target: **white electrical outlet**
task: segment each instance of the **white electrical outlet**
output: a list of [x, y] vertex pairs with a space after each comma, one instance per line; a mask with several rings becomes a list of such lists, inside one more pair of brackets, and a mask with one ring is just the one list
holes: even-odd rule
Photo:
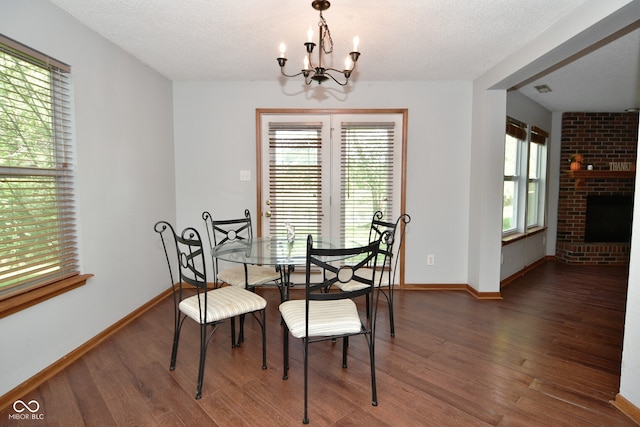
[[435, 258], [433, 254], [428, 254], [427, 257], [427, 265], [432, 266], [435, 264]]
[[251, 171], [249, 170], [241, 170], [240, 173], [240, 181], [250, 181], [251, 179]]

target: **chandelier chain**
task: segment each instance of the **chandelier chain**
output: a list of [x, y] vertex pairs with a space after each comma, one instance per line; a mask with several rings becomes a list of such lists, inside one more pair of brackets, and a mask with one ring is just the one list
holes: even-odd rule
[[[323, 39], [321, 40], [322, 48], [325, 54], [329, 54], [333, 52], [333, 43], [329, 28], [327, 22], [320, 11], [320, 18], [321, 20], [318, 25], [324, 29]], [[327, 40], [328, 42], [328, 49], [327, 46]]]

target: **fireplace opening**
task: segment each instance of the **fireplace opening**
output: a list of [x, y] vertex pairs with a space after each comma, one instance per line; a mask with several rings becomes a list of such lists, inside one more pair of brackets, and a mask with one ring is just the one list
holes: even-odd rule
[[633, 214], [633, 197], [625, 195], [587, 195], [587, 202], [586, 223], [585, 234], [585, 242], [590, 243], [600, 242], [621, 243], [629, 243], [631, 240], [632, 220]]

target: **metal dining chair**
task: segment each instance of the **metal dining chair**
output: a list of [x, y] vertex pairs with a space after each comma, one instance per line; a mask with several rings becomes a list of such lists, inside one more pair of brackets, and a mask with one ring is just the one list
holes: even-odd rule
[[[303, 423], [308, 424], [309, 345], [318, 342], [343, 338], [342, 366], [347, 369], [347, 353], [350, 337], [356, 335], [364, 335], [368, 346], [371, 372], [372, 406], [378, 406], [375, 373], [375, 313], [372, 309], [374, 304], [369, 305], [368, 313], [363, 320], [353, 299], [354, 296], [367, 295], [372, 296], [375, 282], [375, 268], [378, 252], [379, 242], [374, 242], [362, 247], [325, 249], [314, 248], [311, 234], [307, 239], [306, 271], [305, 278], [305, 300], [288, 300], [280, 304], [279, 309], [286, 329], [283, 341], [283, 354], [284, 372], [283, 379], [288, 379], [289, 361], [289, 332], [293, 337], [302, 339], [304, 348], [304, 410]], [[363, 285], [360, 289], [348, 292], [339, 291], [324, 292], [327, 288], [339, 282], [343, 283], [348, 281], [355, 281]], [[313, 269], [327, 270], [330, 274], [318, 274], [322, 279], [315, 283], [311, 280]], [[354, 257], [359, 260], [355, 265], [345, 264], [343, 259]], [[361, 274], [367, 265], [372, 265], [374, 274]]]
[[231, 319], [233, 345], [234, 328], [233, 317], [251, 314], [260, 325], [262, 334], [262, 369], [266, 369], [266, 329], [265, 316], [266, 300], [259, 295], [239, 287], [230, 286], [211, 289], [208, 282], [203, 243], [197, 230], [188, 227], [178, 235], [167, 221], [158, 221], [153, 228], [160, 236], [169, 270], [174, 302], [174, 334], [170, 366], [171, 371], [175, 370], [180, 333], [184, 322], [188, 317], [200, 326], [200, 347], [198, 376], [195, 399], [201, 399], [207, 347], [216, 330], [227, 319]]
[[[226, 284], [254, 291], [256, 287], [271, 283], [277, 284], [281, 279], [280, 273], [272, 266], [261, 266], [257, 265], [228, 263], [220, 262], [217, 258], [213, 258], [214, 273], [217, 286]], [[244, 240], [251, 240], [253, 236], [251, 216], [249, 210], [245, 208], [244, 217], [229, 219], [214, 219], [210, 212], [204, 211], [202, 215], [206, 228], [210, 250], [215, 246], [229, 241]], [[244, 338], [243, 327], [244, 317], [240, 317], [240, 333], [235, 345], [240, 345]]]
[[[394, 308], [393, 298], [394, 296], [394, 286], [396, 274], [398, 268], [399, 254], [403, 242], [406, 225], [411, 222], [411, 217], [405, 213], [400, 215], [395, 222], [384, 221], [382, 211], [376, 211], [373, 216], [370, 227], [369, 236], [369, 242], [380, 241], [379, 259], [376, 267], [381, 271], [377, 275], [376, 288], [385, 298], [388, 304], [390, 328], [390, 335], [395, 337]], [[360, 289], [363, 285], [355, 281], [350, 281], [345, 283], [337, 282], [336, 286], [344, 291], [354, 291]], [[374, 274], [369, 265], [369, 272], [365, 270], [365, 274]], [[370, 300], [368, 295], [366, 301], [368, 307]]]

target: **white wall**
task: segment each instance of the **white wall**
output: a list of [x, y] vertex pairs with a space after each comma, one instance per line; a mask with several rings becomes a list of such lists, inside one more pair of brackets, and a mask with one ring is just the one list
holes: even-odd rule
[[[320, 96], [316, 89], [314, 98], [302, 94], [289, 96], [302, 88], [300, 80], [286, 82], [284, 88], [276, 82], [175, 82], [174, 87], [177, 200], [177, 218], [180, 226], [193, 225], [203, 228], [202, 210], [209, 210], [217, 217], [238, 216], [246, 208], [256, 213], [256, 145], [255, 108], [408, 108], [407, 189], [406, 211], [413, 218], [407, 229], [405, 282], [409, 284], [440, 283], [466, 283], [468, 232], [469, 157], [471, 88], [470, 82], [358, 82], [346, 100]], [[240, 182], [238, 172], [243, 169], [252, 171], [252, 182]], [[426, 266], [426, 254], [435, 254], [435, 266]]]
[[72, 66], [75, 101], [75, 123], [78, 164], [81, 272], [95, 274], [84, 286], [0, 320], [0, 395], [4, 394], [113, 324], [169, 287], [153, 224], [159, 219], [175, 220], [175, 203], [171, 82], [86, 28], [45, 0], [2, 0], [0, 7], [0, 28], [3, 34]]
[[[620, 390], [620, 394], [640, 409], [640, 215], [639, 211], [640, 201], [640, 174], [636, 174], [633, 227], [630, 258], [629, 281], [627, 295], [627, 308], [625, 322], [625, 330], [623, 347]], [[637, 160], [637, 165], [640, 166], [640, 160]]]

